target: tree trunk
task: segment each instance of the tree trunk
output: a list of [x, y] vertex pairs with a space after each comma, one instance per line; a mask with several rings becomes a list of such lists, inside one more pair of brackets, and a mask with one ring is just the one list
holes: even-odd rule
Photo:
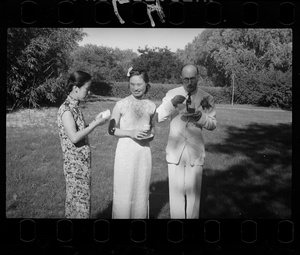
[[232, 98], [231, 105], [233, 105], [234, 101], [234, 94], [235, 86], [234, 88], [235, 83], [234, 85], [235, 81], [234, 78], [234, 74], [232, 74], [232, 86], [233, 84], [232, 93]]

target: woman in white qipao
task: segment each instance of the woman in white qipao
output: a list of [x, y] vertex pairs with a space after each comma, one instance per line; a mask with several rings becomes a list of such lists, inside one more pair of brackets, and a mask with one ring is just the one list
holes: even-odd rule
[[129, 79], [129, 87], [131, 95], [117, 102], [113, 110], [109, 126], [109, 133], [119, 138], [115, 154], [114, 169], [113, 203], [112, 216], [113, 219], [145, 219], [149, 217], [148, 209], [149, 191], [150, 181], [152, 166], [152, 160], [150, 143], [153, 139], [155, 131], [154, 122], [154, 117], [156, 110], [156, 105], [152, 102], [144, 97], [150, 87], [147, 72], [143, 70], [130, 69], [128, 73]]

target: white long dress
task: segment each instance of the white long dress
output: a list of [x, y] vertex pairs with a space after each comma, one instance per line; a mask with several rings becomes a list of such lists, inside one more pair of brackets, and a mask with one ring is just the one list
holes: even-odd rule
[[[145, 219], [149, 217], [148, 212], [149, 189], [152, 165], [152, 161], [150, 143], [148, 140], [138, 140], [125, 137], [127, 138], [119, 138], [115, 154], [114, 171], [113, 203], [112, 218], [115, 219]], [[154, 115], [156, 107], [154, 103], [146, 99], [137, 99], [131, 95], [117, 102], [116, 107], [118, 107], [121, 114], [120, 123], [120, 129], [129, 130], [138, 128], [142, 128], [144, 124], [149, 124], [152, 116]]]

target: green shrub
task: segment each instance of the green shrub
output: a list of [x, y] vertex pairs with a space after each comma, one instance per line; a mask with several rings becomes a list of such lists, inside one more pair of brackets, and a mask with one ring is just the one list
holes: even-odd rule
[[[245, 82], [239, 81], [236, 85], [234, 97], [234, 104], [249, 104], [263, 106], [278, 107], [286, 109], [292, 109], [292, 87], [284, 85], [276, 84], [255, 83]], [[232, 99], [232, 87], [215, 87], [199, 86], [199, 88], [205, 91], [214, 97], [216, 104], [230, 104]], [[151, 87], [148, 92], [147, 96], [150, 100], [161, 101], [168, 91], [182, 85], [178, 84], [172, 84], [150, 83]], [[110, 84], [111, 88], [110, 93], [103, 95], [108, 95], [119, 98], [123, 98], [129, 96], [130, 92], [128, 86], [128, 82], [117, 82]]]
[[292, 109], [292, 76], [290, 72], [283, 73], [278, 71], [269, 71], [267, 72], [260, 72], [248, 74], [242, 77], [237, 78], [236, 83], [236, 87], [234, 99], [234, 103], [239, 104], [249, 104], [268, 107], [275, 107], [285, 109]]
[[[155, 84], [150, 83], [151, 87], [149, 91], [148, 90], [147, 98], [151, 99], [152, 100], [156, 100], [161, 101], [168, 91], [182, 85], [178, 84], [161, 84], [153, 83]], [[216, 103], [221, 104], [219, 103], [225, 104], [230, 103], [230, 98], [231, 94], [228, 89], [219, 87], [199, 87], [203, 90], [210, 94], [214, 97]], [[112, 85], [111, 96], [119, 98], [123, 98], [130, 95], [130, 93], [127, 82], [116, 82]]]
[[265, 92], [261, 98], [261, 102], [258, 103], [261, 105], [267, 106], [269, 107], [273, 107], [291, 110], [292, 108], [292, 87], [290, 86], [283, 86], [272, 84], [272, 85], [267, 88], [266, 88]]
[[220, 104], [227, 104], [231, 102], [231, 92], [229, 88], [219, 87], [200, 87], [200, 88], [208, 93], [214, 97], [215, 103]]
[[[169, 90], [179, 85], [167, 84], [154, 84], [150, 83], [150, 87], [151, 86], [147, 94], [147, 98], [151, 99], [152, 100], [160, 100], [164, 97], [168, 90]], [[112, 87], [111, 94], [114, 97], [123, 98], [130, 95], [131, 94], [128, 86], [128, 82], [115, 82]]]
[[113, 83], [111, 91], [111, 96], [119, 98], [123, 98], [130, 95], [130, 92], [128, 86], [128, 82], [117, 82]]
[[113, 83], [112, 82], [102, 81], [95, 79], [92, 84], [91, 88], [91, 92], [96, 95], [107, 96], [111, 96], [112, 94]]

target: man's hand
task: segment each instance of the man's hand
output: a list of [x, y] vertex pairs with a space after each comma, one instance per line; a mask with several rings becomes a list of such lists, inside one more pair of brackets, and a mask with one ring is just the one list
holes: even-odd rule
[[202, 116], [202, 112], [200, 111], [196, 111], [194, 115], [193, 116], [194, 121], [198, 121]]
[[174, 107], [176, 108], [178, 105], [179, 104], [180, 104], [184, 102], [186, 98], [184, 96], [180, 95], [176, 95], [172, 100], [171, 98], [171, 101]]

